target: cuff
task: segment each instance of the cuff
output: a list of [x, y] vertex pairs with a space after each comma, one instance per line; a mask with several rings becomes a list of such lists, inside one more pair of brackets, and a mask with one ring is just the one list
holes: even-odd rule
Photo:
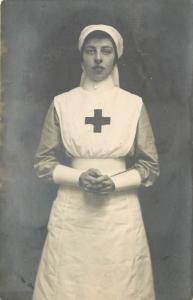
[[141, 177], [141, 184], [146, 187], [148, 187], [152, 185], [153, 185], [156, 180], [156, 179], [159, 175], [160, 174], [156, 174], [152, 172], [147, 171], [144, 167], [136, 166], [135, 167], [135, 168], [139, 173]]
[[58, 165], [57, 165], [53, 171], [52, 175], [53, 179], [53, 181], [57, 184], [68, 184], [76, 186], [79, 186], [79, 178], [82, 172], [83, 171], [79, 170], [69, 167], [60, 164]]
[[141, 185], [141, 177], [139, 171], [135, 169], [131, 169], [122, 173], [115, 175], [111, 177], [115, 185], [115, 191], [121, 191], [129, 189], [136, 188]]

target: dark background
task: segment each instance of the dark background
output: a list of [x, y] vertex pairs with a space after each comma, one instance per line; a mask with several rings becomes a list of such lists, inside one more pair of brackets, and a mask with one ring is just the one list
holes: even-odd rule
[[193, 33], [192, 11], [193, 1], [135, 0], [115, 1], [99, 0], [95, 1], [77, 0], [73, 1], [61, 0], [25, 0], [7, 0], [1, 4], [3, 49], [2, 74], [3, 100], [5, 104], [4, 122], [6, 130], [4, 136], [3, 165], [6, 169], [6, 183], [4, 187], [0, 204], [0, 299], [5, 300], [30, 300], [41, 251], [46, 233], [46, 225], [50, 209], [56, 190], [53, 185], [44, 184], [37, 179], [33, 170], [33, 158], [39, 141], [43, 119], [54, 96], [78, 85], [80, 76], [79, 55], [76, 48], [80, 30], [86, 25], [97, 23], [105, 23], [115, 26], [123, 35], [125, 46], [125, 53], [119, 64], [121, 87], [142, 96], [149, 112], [157, 143], [161, 167], [161, 176], [154, 187], [141, 191], [141, 205], [151, 250], [157, 298], [159, 300], [191, 300], [192, 212], [192, 190], [191, 125], [193, 118], [191, 113]]

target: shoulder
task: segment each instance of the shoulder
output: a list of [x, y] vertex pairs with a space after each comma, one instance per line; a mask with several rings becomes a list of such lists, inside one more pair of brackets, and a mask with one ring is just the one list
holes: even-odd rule
[[121, 100], [121, 101], [125, 102], [125, 104], [136, 106], [140, 108], [142, 107], [143, 103], [142, 98], [140, 96], [123, 89], [118, 87], [117, 90], [118, 96]]
[[75, 87], [77, 88], [74, 88], [70, 90], [55, 96], [54, 99], [54, 104], [58, 104], [62, 102], [67, 101], [68, 98], [75, 97], [80, 93], [80, 87]]

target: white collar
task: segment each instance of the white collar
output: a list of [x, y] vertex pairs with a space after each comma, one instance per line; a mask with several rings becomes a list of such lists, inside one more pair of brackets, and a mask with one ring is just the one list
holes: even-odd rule
[[86, 78], [83, 84], [82, 83], [82, 88], [89, 91], [97, 91], [95, 92], [101, 91], [105, 91], [113, 88], [115, 85], [113, 81], [113, 79], [111, 75], [109, 76], [104, 80], [99, 82], [93, 81], [87, 77]]

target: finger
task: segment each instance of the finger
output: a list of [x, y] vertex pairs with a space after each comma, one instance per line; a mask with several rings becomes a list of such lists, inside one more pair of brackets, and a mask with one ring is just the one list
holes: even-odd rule
[[99, 191], [98, 194], [101, 195], [106, 195], [110, 193], [112, 191], [107, 190], [109, 191]]
[[96, 182], [94, 183], [93, 186], [99, 188], [105, 187], [112, 186], [112, 182], [108, 180], [108, 182], [106, 179], [105, 181], [99, 182], [100, 183]]
[[105, 186], [105, 185], [99, 189], [102, 191], [105, 190], [103, 191], [107, 190], [114, 191], [115, 189], [115, 185], [111, 182], [110, 184]]
[[92, 176], [88, 175], [85, 177], [85, 180], [90, 184], [94, 184], [96, 180], [96, 178]]
[[111, 178], [108, 178], [102, 182], [101, 183], [102, 186], [104, 187], [108, 187], [109, 185], [110, 188], [114, 188], [115, 186], [115, 185]]
[[97, 177], [102, 175], [101, 171], [98, 169], [96, 169], [92, 168], [88, 170], [88, 171], [91, 176]]
[[112, 191], [112, 188], [108, 187], [106, 188], [107, 187], [102, 187], [100, 188], [92, 188], [93, 191], [97, 193], [106, 192], [108, 192]]
[[90, 183], [85, 183], [83, 186], [84, 189], [87, 190], [93, 187], [91, 186], [93, 185], [88, 184]]
[[95, 193], [99, 193], [103, 190], [102, 189], [98, 189], [92, 188], [89, 190], [91, 190]]
[[91, 191], [98, 192], [104, 188], [100, 186], [92, 186], [89, 188], [93, 190]]
[[93, 192], [93, 188], [91, 184], [86, 184], [83, 186], [83, 190], [87, 192]]
[[100, 183], [105, 181], [109, 178], [105, 175], [101, 175], [103, 176], [100, 176], [97, 178], [95, 180], [96, 183]]
[[97, 191], [102, 191], [100, 190], [108, 189], [108, 187], [101, 185], [95, 185], [91, 187], [93, 188], [93, 189]]
[[96, 177], [98, 177], [102, 175], [101, 171], [98, 169], [94, 169], [94, 173]]
[[112, 187], [110, 186], [106, 186], [108, 187], [103, 187], [100, 189], [99, 190], [100, 192], [104, 191], [108, 191], [112, 190]]

